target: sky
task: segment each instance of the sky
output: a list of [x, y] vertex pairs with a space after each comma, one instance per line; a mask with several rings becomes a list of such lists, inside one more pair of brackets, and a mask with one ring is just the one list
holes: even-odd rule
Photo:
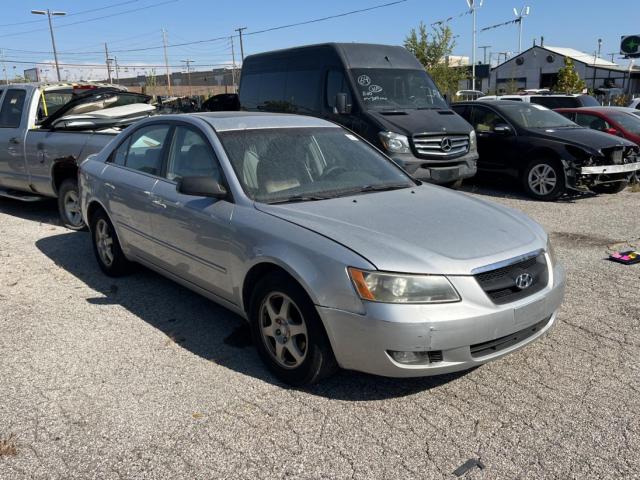
[[[457, 36], [454, 54], [471, 56], [472, 22], [470, 15], [457, 16], [468, 11], [466, 0], [407, 0], [389, 6], [309, 24], [261, 33], [252, 32], [378, 6], [395, 0], [112, 0], [16, 0], [4, 2], [0, 19], [0, 50], [9, 79], [35, 65], [31, 62], [51, 62], [53, 58], [51, 40], [46, 17], [29, 13], [33, 9], [63, 11], [68, 15], [52, 17], [63, 80], [100, 79], [106, 76], [104, 42], [119, 63], [119, 76], [125, 77], [152, 71], [162, 74], [164, 62], [161, 29], [165, 28], [168, 44], [168, 59], [173, 71], [184, 71], [184, 60], [192, 60], [192, 70], [207, 70], [232, 63], [230, 36], [234, 35], [236, 63], [240, 63], [240, 51], [236, 28], [244, 27], [244, 55], [292, 46], [332, 41], [401, 44], [410, 30], [422, 21], [428, 24], [453, 16], [448, 24]], [[592, 54], [597, 49], [598, 39], [602, 39], [602, 56], [610, 60], [609, 52], [618, 52], [621, 35], [640, 33], [637, 11], [626, 16], [620, 5], [614, 11], [602, 9], [602, 0], [485, 0], [483, 6], [477, 10], [478, 46], [489, 45], [486, 53], [509, 52], [518, 53], [518, 26], [513, 24], [481, 32], [481, 28], [512, 20], [514, 7], [530, 6], [530, 14], [523, 22], [523, 49], [532, 45], [533, 39], [543, 36], [546, 45], [575, 48]], [[40, 65], [47, 79], [55, 79], [55, 68]], [[217, 40], [182, 46], [178, 44], [211, 39]], [[483, 60], [483, 50], [477, 49], [477, 60]]]

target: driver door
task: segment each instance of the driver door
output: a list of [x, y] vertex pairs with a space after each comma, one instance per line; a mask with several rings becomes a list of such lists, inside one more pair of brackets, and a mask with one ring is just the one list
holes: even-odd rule
[[483, 170], [504, 171], [518, 168], [515, 164], [517, 160], [515, 153], [515, 149], [516, 137], [513, 131], [509, 134], [497, 133], [493, 129], [498, 125], [510, 125], [504, 118], [495, 111], [487, 107], [474, 105], [471, 109], [470, 122], [476, 132], [477, 137], [479, 158], [478, 163], [478, 168]]

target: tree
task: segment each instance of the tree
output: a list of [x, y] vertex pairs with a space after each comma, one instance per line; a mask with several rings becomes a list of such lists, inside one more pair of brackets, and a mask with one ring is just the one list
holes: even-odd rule
[[573, 93], [581, 93], [586, 87], [585, 82], [580, 77], [576, 70], [573, 61], [570, 57], [565, 57], [564, 63], [565, 63], [564, 67], [560, 68], [558, 72], [558, 80], [554, 90], [564, 93], [570, 94]]
[[434, 28], [433, 33], [428, 34], [424, 23], [420, 22], [418, 30], [412, 28], [404, 43], [405, 48], [414, 54], [431, 76], [442, 93], [451, 95], [458, 90], [459, 82], [467, 77], [465, 68], [451, 67], [448, 63], [448, 59], [456, 45], [454, 40], [452, 31], [448, 26], [440, 24]]

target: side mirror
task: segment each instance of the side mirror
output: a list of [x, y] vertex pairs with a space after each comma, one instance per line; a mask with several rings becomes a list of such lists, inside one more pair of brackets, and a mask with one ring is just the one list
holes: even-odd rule
[[602, 131], [609, 134], [618, 136], [622, 136], [622, 132], [619, 131], [615, 128], [606, 128], [602, 130]]
[[347, 93], [337, 93], [335, 97], [334, 108], [334, 112], [340, 114], [345, 114], [350, 113], [350, 109], [347, 103]]
[[513, 132], [510, 126], [506, 124], [496, 124], [493, 129], [493, 133], [495, 133], [501, 135], [509, 135]]
[[219, 183], [216, 179], [210, 176], [188, 176], [178, 179], [176, 190], [180, 193], [192, 196], [200, 196], [220, 199], [224, 199], [228, 197], [228, 193], [225, 187]]

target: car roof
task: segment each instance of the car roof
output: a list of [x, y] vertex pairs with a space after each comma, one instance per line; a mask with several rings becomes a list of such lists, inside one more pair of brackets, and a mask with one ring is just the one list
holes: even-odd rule
[[595, 106], [591, 107], [585, 107], [559, 108], [555, 110], [562, 111], [566, 111], [585, 112], [592, 111], [590, 112], [610, 113], [619, 112], [635, 114], [637, 110], [633, 108], [618, 106]]
[[186, 115], [200, 118], [204, 120], [208, 123], [217, 131], [243, 130], [273, 128], [294, 128], [317, 127], [328, 127], [339, 128], [338, 126], [330, 122], [314, 117], [303, 115], [271, 113], [263, 112], [253, 112], [233, 111], [231, 112], [208, 112], [189, 114]]
[[[462, 105], [469, 106], [481, 104], [481, 105], [498, 107], [505, 106], [523, 105], [529, 107], [532, 105], [527, 102], [519, 102], [511, 100], [504, 100], [478, 99], [474, 101], [453, 102], [451, 106]], [[546, 108], [544, 106], [536, 104], [538, 106]]]

